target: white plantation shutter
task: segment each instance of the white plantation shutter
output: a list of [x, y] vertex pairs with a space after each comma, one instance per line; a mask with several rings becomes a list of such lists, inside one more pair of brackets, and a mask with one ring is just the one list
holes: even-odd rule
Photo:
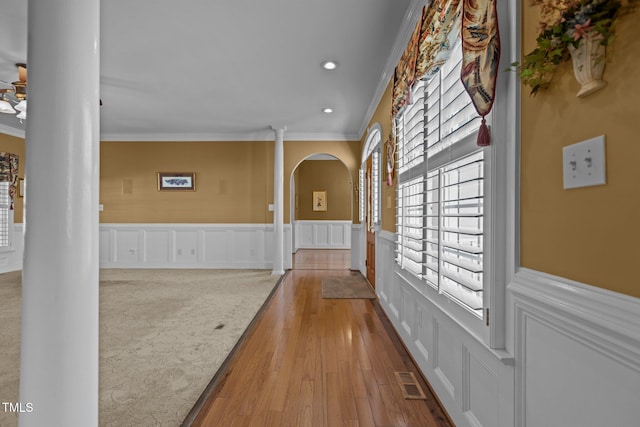
[[424, 274], [425, 247], [424, 236], [425, 218], [424, 213], [424, 83], [420, 80], [412, 90], [411, 101], [397, 117], [396, 122], [398, 142], [397, 169], [399, 174], [398, 178], [396, 224], [397, 237], [396, 248], [397, 253], [396, 260], [401, 267], [418, 277], [422, 278]]
[[378, 147], [372, 154], [372, 214], [373, 224], [380, 224], [380, 152]]
[[398, 151], [398, 172], [401, 176], [414, 169], [422, 164], [424, 159], [424, 82], [420, 81], [416, 85], [412, 92], [411, 99], [412, 103], [406, 107], [397, 119]]
[[399, 185], [398, 190], [397, 216], [399, 220], [397, 224], [397, 263], [402, 267], [418, 277], [423, 277], [424, 246], [423, 242], [424, 238], [424, 204], [423, 177], [418, 177], [403, 183]]
[[[460, 70], [462, 62], [462, 53], [459, 45], [457, 45], [448, 61], [442, 68], [426, 85], [426, 98], [425, 102], [426, 108], [425, 120], [426, 134], [426, 155], [430, 159], [439, 154], [444, 155], [443, 151], [461, 143], [468, 137], [475, 135], [480, 125], [480, 118], [474, 108], [460, 80]], [[473, 144], [472, 150], [479, 150], [477, 146]], [[448, 154], [449, 159], [457, 156]]]
[[457, 300], [472, 310], [481, 310], [477, 314], [481, 315], [483, 304], [483, 219], [484, 180], [483, 175], [483, 152], [481, 151], [447, 165], [440, 169], [441, 184], [440, 230], [441, 241], [440, 260], [440, 290]]
[[359, 220], [361, 224], [365, 222], [366, 204], [366, 171], [362, 167], [359, 171]]
[[[424, 280], [430, 286], [479, 316], [483, 316], [484, 192], [484, 152], [475, 144], [475, 136], [480, 124], [480, 120], [460, 80], [462, 53], [458, 44], [447, 62], [428, 82], [419, 84], [416, 90], [422, 94], [414, 99], [422, 105], [411, 105], [401, 112], [396, 120], [398, 136], [398, 158], [399, 182], [397, 199], [398, 265]], [[416, 123], [420, 117], [422, 122]]]
[[9, 239], [9, 213], [10, 205], [9, 186], [9, 182], [0, 182], [0, 247], [8, 247], [10, 242]]
[[426, 242], [426, 279], [428, 284], [436, 289], [438, 288], [439, 278], [440, 239], [439, 235], [440, 201], [440, 185], [439, 187], [440, 177], [438, 171], [427, 174], [426, 187], [426, 234], [425, 238]]

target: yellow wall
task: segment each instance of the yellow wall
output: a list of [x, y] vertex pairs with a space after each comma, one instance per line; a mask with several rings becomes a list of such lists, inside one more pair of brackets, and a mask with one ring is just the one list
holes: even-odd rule
[[[637, 73], [640, 68], [640, 28], [637, 24], [640, 13], [620, 19], [613, 49], [608, 48], [610, 56], [603, 78], [609, 84], [604, 89], [583, 99], [575, 98], [579, 87], [573, 75], [571, 64], [562, 65], [550, 88], [530, 98], [527, 87], [523, 87], [522, 106], [521, 157], [521, 264], [526, 267], [630, 295], [640, 297], [640, 282], [637, 271], [640, 249], [640, 170], [638, 163], [640, 157], [639, 125], [640, 117], [640, 80]], [[604, 134], [606, 137], [606, 155], [607, 185], [569, 190], [563, 190], [562, 167], [562, 147]], [[524, 26], [523, 31], [523, 52], [530, 52], [534, 46], [537, 30], [537, 10], [523, 1]]]
[[[395, 199], [396, 195], [395, 192], [397, 181], [395, 172], [391, 186], [387, 186], [386, 181], [386, 155], [383, 145], [381, 160], [382, 182], [381, 187], [381, 225], [382, 229], [390, 232], [395, 232], [395, 212], [396, 204]], [[368, 129], [374, 124], [379, 123], [382, 129], [382, 144], [389, 138], [392, 125], [391, 119], [392, 95], [392, 80], [388, 85], [369, 123]], [[367, 138], [366, 131], [361, 141], [361, 152]]]
[[[234, 141], [230, 142], [101, 142], [101, 202], [104, 206], [100, 221], [106, 223], [273, 223], [273, 215], [268, 209], [268, 204], [273, 203], [273, 141], [249, 142]], [[290, 178], [295, 169], [303, 160], [311, 155], [321, 153], [330, 154], [341, 160], [349, 170], [353, 182], [357, 182], [359, 150], [359, 141], [284, 141], [284, 222], [289, 223], [290, 201]], [[196, 192], [158, 192], [156, 173], [161, 172], [196, 172]], [[357, 213], [357, 200], [354, 209]]]
[[[284, 223], [290, 223], [290, 182], [292, 175], [300, 163], [313, 154], [328, 154], [333, 156], [340, 160], [347, 168], [351, 176], [351, 181], [352, 189], [356, 188], [358, 181], [358, 172], [360, 165], [360, 141], [284, 141]], [[354, 224], [358, 222], [358, 202], [356, 192], [352, 190], [353, 220]]]
[[[0, 151], [13, 153], [19, 155], [19, 178], [23, 178], [25, 176], [24, 172], [25, 158], [25, 148], [24, 139], [0, 133]], [[24, 198], [20, 197], [16, 194], [14, 201], [14, 223], [23, 223], [23, 204]]]
[[[352, 220], [351, 196], [352, 188], [351, 177], [349, 172], [341, 161], [335, 160], [304, 160], [296, 170], [295, 190], [296, 194], [296, 220]], [[312, 191], [327, 191], [327, 211], [313, 211]]]
[[[268, 204], [273, 202], [273, 142], [101, 142], [101, 155], [100, 202], [105, 206], [99, 220], [104, 223], [269, 223], [273, 221], [273, 213], [268, 211]], [[157, 172], [196, 172], [196, 192], [158, 192], [157, 187]]]
[[[105, 207], [99, 218], [102, 223], [273, 223], [273, 215], [268, 209], [268, 205], [273, 202], [273, 141], [244, 142], [240, 141], [224, 142], [101, 142], [100, 201]], [[288, 224], [290, 215], [290, 178], [296, 167], [306, 158], [314, 154], [322, 153], [334, 155], [349, 169], [351, 188], [357, 182], [360, 153], [360, 141], [284, 141], [284, 221]], [[196, 172], [196, 192], [157, 192], [157, 172]], [[0, 149], [20, 154], [20, 177], [24, 176], [25, 155], [23, 139], [0, 133]], [[14, 222], [22, 222], [23, 199], [16, 197]], [[353, 212], [357, 212], [356, 191], [352, 191]]]

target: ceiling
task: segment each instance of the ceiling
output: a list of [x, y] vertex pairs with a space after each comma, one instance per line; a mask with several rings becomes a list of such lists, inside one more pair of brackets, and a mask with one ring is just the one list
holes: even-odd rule
[[[353, 140], [360, 139], [403, 51], [423, 2], [418, 0], [181, 0], [102, 0], [101, 5], [101, 140], [249, 140], [274, 139], [270, 126], [286, 126], [285, 140]], [[15, 63], [27, 61], [27, 0], [0, 0], [0, 80], [12, 81], [17, 79]], [[13, 115], [0, 114], [0, 131], [25, 129]], [[336, 61], [339, 67], [332, 71], [324, 70], [320, 64], [329, 59]], [[321, 112], [326, 106], [334, 109], [332, 115]]]

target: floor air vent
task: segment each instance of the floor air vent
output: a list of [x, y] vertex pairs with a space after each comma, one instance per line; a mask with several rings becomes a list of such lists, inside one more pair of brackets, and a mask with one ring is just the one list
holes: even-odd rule
[[427, 399], [413, 372], [395, 372], [395, 375], [400, 386], [405, 399]]

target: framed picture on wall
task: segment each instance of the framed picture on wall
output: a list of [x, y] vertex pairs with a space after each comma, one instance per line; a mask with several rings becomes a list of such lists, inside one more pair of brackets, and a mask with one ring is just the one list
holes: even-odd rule
[[158, 180], [158, 191], [195, 191], [195, 173], [191, 172], [187, 173], [163, 172], [157, 172]]
[[313, 203], [313, 211], [327, 211], [327, 192], [325, 191], [313, 191], [313, 195], [312, 199]]

